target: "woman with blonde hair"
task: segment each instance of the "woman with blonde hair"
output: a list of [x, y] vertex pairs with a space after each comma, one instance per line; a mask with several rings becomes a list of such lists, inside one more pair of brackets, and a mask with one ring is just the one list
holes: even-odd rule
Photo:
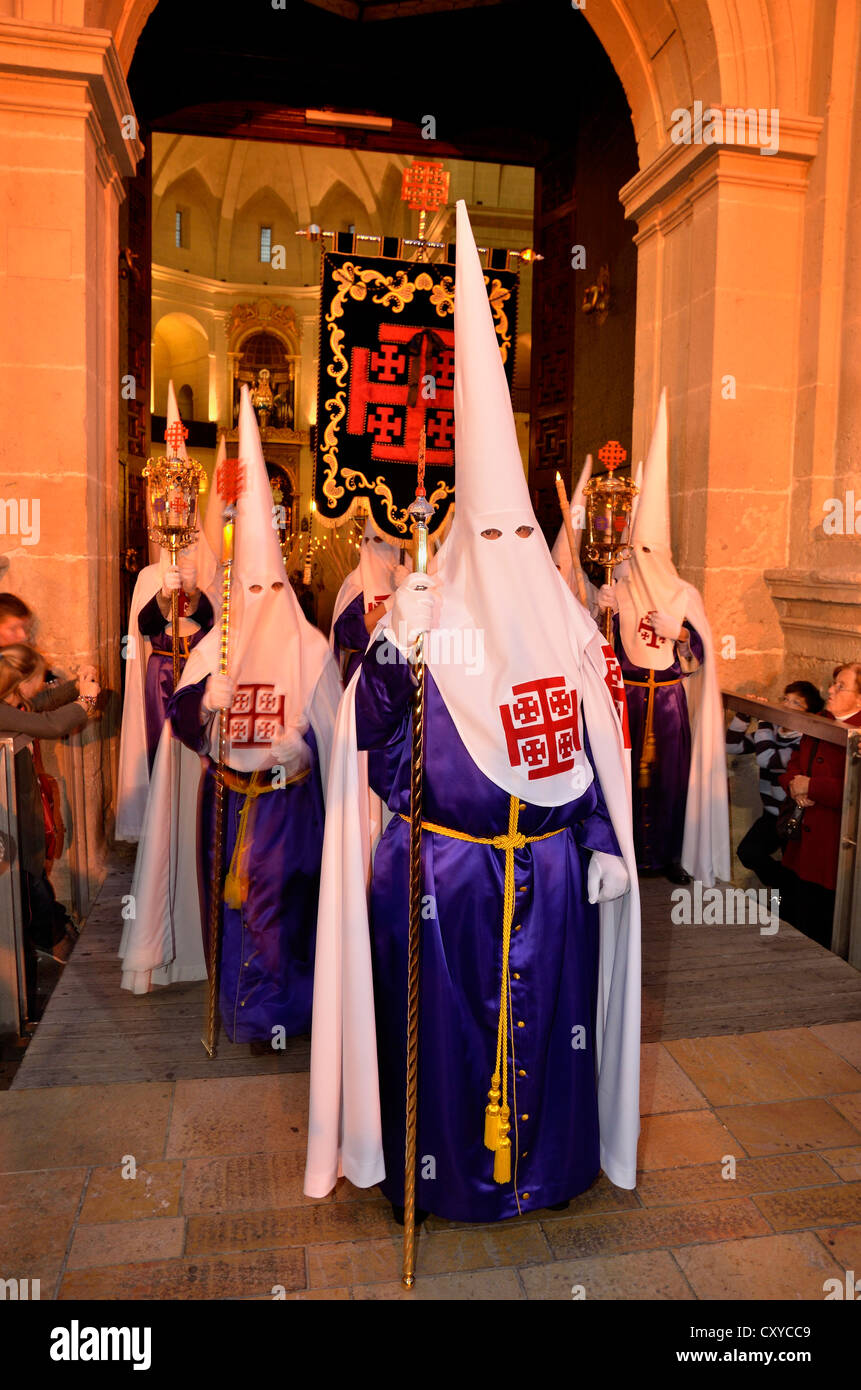
[[[31, 749], [26, 746], [15, 755], [15, 769], [19, 836], [18, 857], [21, 873], [22, 904], [25, 928], [28, 1006], [31, 1018], [35, 1011], [35, 951], [43, 951], [62, 964], [68, 959], [75, 937], [66, 928], [66, 913], [56, 902], [54, 893], [46, 874], [46, 837], [41, 796]], [[101, 692], [93, 668], [87, 668], [79, 675], [77, 697], [52, 708], [33, 709], [33, 702], [44, 684], [45, 660], [34, 647], [18, 642], [0, 650], [0, 736], [22, 735], [32, 739], [59, 739], [83, 727]]]

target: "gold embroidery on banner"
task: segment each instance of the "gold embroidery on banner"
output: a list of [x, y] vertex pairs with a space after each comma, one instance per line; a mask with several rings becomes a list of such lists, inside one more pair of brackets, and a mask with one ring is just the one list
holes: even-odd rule
[[[325, 369], [339, 389], [323, 405], [328, 418], [324, 429], [322, 457], [325, 469], [322, 492], [332, 510], [348, 489], [353, 492], [359, 485], [382, 499], [389, 522], [400, 535], [409, 531], [408, 510], [396, 508], [391, 490], [381, 475], [372, 484], [360, 470], [343, 470], [344, 487], [338, 485], [339, 428], [346, 414], [346, 385], [350, 366], [343, 349], [345, 334], [338, 322], [343, 316], [346, 299], [365, 300], [371, 288], [379, 291], [371, 295], [373, 302], [399, 313], [414, 300], [416, 292], [429, 292], [429, 301], [440, 319], [454, 315], [454, 276], [445, 276], [436, 284], [426, 271], [420, 270], [412, 280], [403, 268], [390, 277], [373, 268], [363, 269], [357, 262], [347, 261], [331, 273], [337, 288], [324, 319], [329, 335], [329, 345], [333, 360]], [[512, 294], [497, 280], [485, 275], [503, 362], [507, 362], [511, 344], [508, 318], [504, 307]], [[431, 504], [435, 504], [454, 494], [455, 489], [441, 481], [430, 496]], [[341, 524], [345, 517], [333, 519], [333, 524]], [[328, 523], [328, 519], [318, 512], [319, 520]]]

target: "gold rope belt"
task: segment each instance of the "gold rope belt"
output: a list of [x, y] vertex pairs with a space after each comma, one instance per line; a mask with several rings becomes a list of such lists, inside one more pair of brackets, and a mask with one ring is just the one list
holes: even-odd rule
[[[422, 821], [422, 829], [458, 840], [490, 846], [505, 853], [501, 981], [495, 1067], [485, 1113], [484, 1144], [495, 1154], [493, 1176], [496, 1183], [506, 1183], [511, 1179], [510, 1111], [508, 1100], [508, 1049], [504, 1045], [506, 1017], [509, 1011], [509, 957], [515, 898], [514, 865], [514, 850], [562, 833], [567, 827], [537, 835], [526, 835], [518, 830], [519, 811], [526, 805], [513, 795], [510, 799], [508, 833], [488, 837], [475, 836], [430, 822]], [[409, 822], [409, 816], [400, 813], [403, 820]]]
[[249, 884], [248, 857], [250, 852], [251, 818], [258, 797], [273, 790], [279, 790], [302, 781], [310, 774], [310, 768], [306, 768], [283, 783], [273, 784], [271, 775], [279, 769], [255, 770], [249, 777], [223, 766], [222, 775], [225, 787], [245, 798], [240, 814], [236, 840], [224, 886], [224, 904], [238, 911], [247, 896]]
[[624, 678], [625, 685], [646, 688], [648, 692], [643, 747], [638, 770], [638, 788], [643, 789], [650, 785], [652, 766], [656, 759], [656, 742], [654, 734], [654, 692], [656, 688], [679, 683], [684, 677], [677, 677], [666, 681], [655, 682], [654, 671], [650, 671], [648, 681], [641, 681]]

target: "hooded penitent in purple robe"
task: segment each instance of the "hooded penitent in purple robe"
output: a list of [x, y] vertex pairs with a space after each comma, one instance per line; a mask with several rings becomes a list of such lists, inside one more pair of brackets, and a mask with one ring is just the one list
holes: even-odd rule
[[[423, 836], [423, 912], [421, 960], [417, 1206], [453, 1220], [492, 1221], [568, 1199], [590, 1186], [600, 1170], [595, 1027], [597, 999], [598, 907], [586, 901], [585, 879], [590, 850], [619, 854], [619, 848], [597, 778], [580, 797], [562, 806], [519, 805], [518, 830], [528, 837], [545, 836], [515, 852], [515, 913], [509, 960], [513, 1038], [510, 1077], [512, 1182], [493, 1181], [493, 1158], [484, 1146], [482, 1120], [497, 1043], [502, 855], [492, 845], [473, 843], [430, 831]], [[408, 667], [381, 637], [364, 658], [355, 696], [359, 748], [369, 748], [369, 783], [395, 813], [375, 853], [370, 919], [387, 1197], [399, 1206], [403, 1203], [406, 992], [407, 963], [411, 680]], [[426, 677], [424, 820], [487, 840], [508, 830], [510, 796], [482, 773], [468, 754], [430, 673]]]
[[[433, 577], [412, 576], [396, 592], [389, 626], [374, 636], [338, 712], [328, 793], [315, 974], [306, 1194], [324, 1197], [341, 1172], [360, 1187], [380, 1182], [396, 1206], [403, 1197], [409, 865], [412, 676], [408, 610], [417, 598], [426, 624], [418, 1050], [417, 1206], [452, 1219], [487, 1222], [565, 1200], [588, 1187], [602, 1165], [612, 1181], [633, 1187], [638, 1123], [639, 1025], [639, 912], [631, 831], [627, 753], [612, 690], [622, 678], [593, 621], [559, 577], [533, 511], [520, 458], [510, 398], [480, 263], [463, 203], [458, 204], [455, 316], [456, 514]], [[387, 804], [391, 816], [370, 860], [377, 829], [367, 783]]]
[[[681, 861], [691, 761], [691, 728], [683, 682], [693, 671], [684, 670], [677, 654], [666, 669], [652, 671], [634, 665], [626, 656], [615, 617], [614, 622], [615, 648], [624, 679], [631, 743], [634, 840], [638, 867], [647, 871], [658, 870]], [[653, 700], [654, 759], [649, 765], [647, 784], [640, 786], [639, 770], [644, 748], [649, 699]], [[691, 652], [698, 663], [703, 661], [703, 645], [699, 634], [687, 621]]]
[[[161, 611], [157, 593], [141, 610], [138, 620], [139, 630], [142, 636], [149, 639], [151, 646], [145, 677], [145, 716], [148, 766], [151, 775], [156, 752], [167, 712], [167, 705], [174, 688], [173, 682], [172, 635], [166, 631], [170, 620]], [[214, 620], [213, 607], [205, 593], [201, 592], [192, 619], [198, 630], [180, 637], [180, 676], [190, 653], [211, 628]], [[181, 619], [188, 616], [186, 612], [187, 602], [185, 594], [181, 592], [179, 610]]]

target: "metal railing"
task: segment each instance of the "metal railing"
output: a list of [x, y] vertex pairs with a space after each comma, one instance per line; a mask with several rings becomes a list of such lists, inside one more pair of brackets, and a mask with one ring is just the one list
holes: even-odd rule
[[0, 1034], [20, 1034], [27, 1015], [22, 898], [20, 868], [20, 836], [15, 777], [15, 754], [29, 746], [29, 740], [21, 735], [0, 737]]
[[861, 854], [857, 853], [861, 816], [861, 729], [819, 715], [805, 713], [723, 690], [722, 695], [725, 711], [745, 715], [808, 735], [841, 748], [845, 756], [835, 902], [832, 930], [831, 950], [861, 971]]

